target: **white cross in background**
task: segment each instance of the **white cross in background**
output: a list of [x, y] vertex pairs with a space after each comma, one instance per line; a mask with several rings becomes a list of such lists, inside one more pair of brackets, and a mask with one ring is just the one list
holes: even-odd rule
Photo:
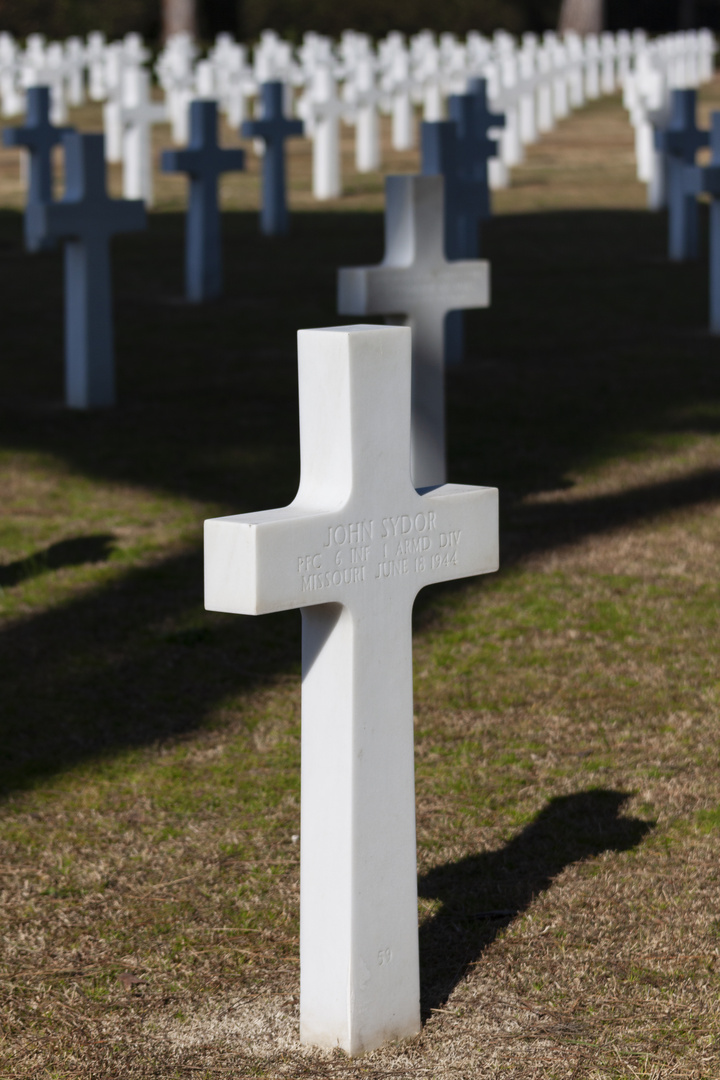
[[123, 127], [123, 196], [129, 199], [143, 199], [148, 206], [154, 202], [152, 147], [151, 135], [153, 124], [165, 121], [168, 117], [165, 103], [153, 102], [150, 95], [150, 78], [148, 70], [132, 66], [123, 73], [121, 114]]

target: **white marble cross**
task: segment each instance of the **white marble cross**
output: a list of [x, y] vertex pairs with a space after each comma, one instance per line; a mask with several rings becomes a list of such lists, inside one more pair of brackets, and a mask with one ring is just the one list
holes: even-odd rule
[[385, 95], [376, 84], [374, 58], [369, 50], [356, 58], [351, 80], [346, 81], [343, 98], [353, 111], [356, 128], [356, 167], [358, 172], [364, 173], [376, 170], [380, 165], [380, 130], [378, 112], [378, 107]]
[[123, 135], [122, 114], [122, 80], [126, 62], [121, 42], [112, 42], [105, 49], [104, 79], [105, 87], [105, 100], [103, 106], [103, 122], [105, 137], [105, 151], [107, 163], [118, 163], [122, 161], [123, 155], [122, 139]]
[[445, 119], [444, 82], [444, 73], [442, 69], [440, 52], [432, 35], [428, 40], [424, 41], [420, 53], [417, 66], [417, 79], [422, 90], [423, 120], [427, 122], [437, 122]]
[[306, 123], [306, 129], [311, 135], [313, 146], [313, 195], [317, 200], [333, 199], [341, 194], [340, 120], [346, 110], [346, 105], [338, 98], [336, 80], [329, 64], [319, 64], [314, 70], [309, 84], [299, 104], [298, 113]]
[[374, 267], [340, 269], [338, 279], [338, 309], [341, 314], [402, 316], [413, 332], [412, 429], [411, 471], [417, 488], [445, 483], [444, 330], [445, 315], [450, 311], [489, 306], [489, 267], [487, 262], [478, 260], [448, 261], [445, 256], [444, 233], [444, 181], [442, 176], [391, 176], [386, 178], [385, 255], [382, 263]]
[[543, 133], [551, 131], [555, 124], [553, 105], [552, 74], [552, 52], [549, 44], [544, 44], [537, 49], [537, 60], [538, 80], [536, 104], [538, 132]]
[[448, 485], [420, 494], [410, 479], [410, 330], [402, 327], [352, 326], [299, 332], [301, 482], [295, 501], [285, 508], [210, 520], [205, 522], [205, 602], [207, 609], [248, 615], [302, 608], [302, 672], [300, 1030], [302, 1042], [360, 1054], [390, 1040], [411, 1036], [420, 1030], [414, 774], [411, 610], [416, 594], [426, 585], [498, 569], [498, 502], [495, 488]]
[[85, 48], [80, 38], [76, 37], [69, 37], [65, 43], [65, 65], [67, 85], [67, 100], [69, 105], [76, 107], [85, 103], [85, 78], [86, 56]]
[[124, 71], [122, 86], [123, 160], [123, 196], [128, 199], [143, 199], [150, 207], [154, 200], [152, 141], [152, 125], [167, 120], [167, 110], [164, 103], [152, 102], [150, 94], [150, 77], [148, 71], [142, 68], [132, 67]]
[[168, 117], [171, 125], [173, 143], [185, 145], [189, 138], [189, 105], [194, 95], [194, 78], [193, 65], [197, 48], [191, 36], [185, 33], [177, 33], [169, 37], [155, 65], [155, 69], [160, 85], [164, 91]]
[[600, 42], [596, 34], [588, 34], [585, 38], [585, 85], [586, 95], [589, 100], [594, 100], [600, 97], [601, 89], [600, 77], [601, 63], [601, 55]]
[[397, 50], [394, 56], [390, 73], [390, 89], [392, 121], [391, 134], [392, 145], [395, 150], [411, 150], [415, 144], [414, 109], [412, 99], [413, 83], [411, 75], [409, 55], [402, 45]]
[[88, 93], [91, 101], [104, 101], [107, 93], [107, 88], [105, 76], [105, 59], [106, 41], [104, 33], [95, 31], [88, 34], [85, 55], [88, 72]]

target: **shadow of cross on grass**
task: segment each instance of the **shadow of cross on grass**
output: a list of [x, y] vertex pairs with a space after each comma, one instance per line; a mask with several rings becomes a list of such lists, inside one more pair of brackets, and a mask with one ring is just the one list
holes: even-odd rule
[[420, 928], [421, 1002], [424, 1017], [444, 1003], [472, 965], [514, 917], [526, 910], [537, 895], [545, 891], [567, 866], [609, 851], [627, 851], [637, 846], [653, 825], [643, 820], [620, 816], [621, 808], [630, 795], [616, 790], [593, 789], [552, 799], [530, 824], [501, 849], [476, 854], [435, 868], [420, 877], [418, 885], [421, 897], [441, 900], [442, 908]]
[[[492, 219], [483, 240], [493, 267], [493, 307], [468, 315], [468, 362], [448, 371], [449, 476], [456, 482], [497, 484], [502, 498], [501, 562], [503, 571], [526, 556], [718, 499], [720, 472], [715, 468], [615, 493], [528, 503], [526, 496], [572, 489], [574, 473], [656, 444], [666, 448], [719, 431], [720, 377], [716, 339], [704, 333], [706, 264], [668, 266], [664, 221], [643, 211], [594, 211], [508, 215]], [[9, 451], [49, 454], [86, 478], [201, 500], [216, 512], [237, 513], [282, 505], [295, 495], [298, 471], [296, 328], [338, 324], [335, 305], [336, 266], [369, 265], [383, 256], [383, 226], [381, 213], [298, 213], [289, 236], [269, 242], [258, 233], [256, 212], [226, 214], [228, 295], [211, 307], [173, 304], [181, 285], [184, 215], [152, 214], [149, 233], [119, 239], [114, 253], [120, 390], [118, 409], [79, 415], [50, 404], [61, 397], [62, 279], [59, 258], [27, 259], [20, 247], [20, 215], [0, 211], [0, 279], [12, 312], [0, 360], [0, 445]], [[20, 787], [33, 775], [55, 773], [85, 760], [183, 735], [201, 727], [220, 703], [289, 673], [299, 682], [299, 618], [295, 612], [246, 619], [202, 613], [202, 554], [199, 548], [178, 556], [171, 548], [165, 560], [142, 566], [46, 611], [38, 606], [0, 629], [0, 791]], [[422, 591], [415, 608], [415, 628], [429, 628], [436, 612], [435, 589]], [[443, 591], [476, 590], [473, 581], [444, 586]]]
[[109, 558], [115, 538], [114, 534], [97, 534], [66, 539], [57, 542], [20, 560], [0, 566], [0, 588], [13, 586], [48, 571], [73, 566], [103, 562]]

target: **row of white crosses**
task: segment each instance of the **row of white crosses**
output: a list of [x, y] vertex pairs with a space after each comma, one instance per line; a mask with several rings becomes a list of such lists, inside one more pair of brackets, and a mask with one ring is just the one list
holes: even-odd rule
[[671, 92], [676, 89], [694, 89], [711, 79], [714, 71], [714, 56], [717, 48], [713, 35], [708, 31], [672, 35], [645, 43], [624, 83], [623, 98], [634, 128], [637, 172], [638, 179], [647, 184], [647, 200], [649, 209], [661, 209], [667, 204], [667, 184], [665, 155], [656, 147], [655, 132], [665, 128], [669, 120]]
[[129, 34], [121, 41], [106, 43], [102, 34], [94, 33], [84, 43], [78, 38], [70, 38], [65, 43], [55, 42], [47, 43], [41, 34], [30, 35], [22, 51], [8, 34], [0, 34], [0, 103], [4, 115], [16, 115], [25, 109], [25, 91], [33, 86], [46, 85], [50, 88], [51, 122], [58, 126], [66, 124], [69, 106], [80, 106], [88, 99], [103, 103], [106, 156], [109, 162], [123, 162], [123, 193], [126, 198], [143, 200], [150, 205], [153, 200], [153, 165], [151, 151], [151, 124], [166, 120], [166, 104], [152, 101], [150, 78], [146, 65], [150, 55], [138, 34]]
[[[390, 34], [374, 48], [365, 36], [348, 31], [334, 50], [329, 40], [308, 34], [298, 54], [302, 73], [293, 69], [292, 80], [304, 87], [298, 107], [314, 145], [314, 192], [317, 198], [329, 198], [340, 194], [340, 121], [356, 125], [356, 166], [360, 172], [379, 167], [379, 111], [391, 115], [392, 144], [396, 150], [410, 150], [416, 142], [415, 107], [421, 107], [423, 120], [442, 120], [448, 95], [465, 92], [469, 78], [483, 77], [488, 81], [490, 108], [506, 116], [505, 127], [496, 133], [500, 145], [499, 157], [491, 163], [490, 181], [493, 188], [508, 184], [509, 170], [523, 160], [523, 148], [578, 106], [621, 87], [647, 42], [642, 32], [563, 37], [548, 32], [542, 39], [528, 33], [519, 45], [510, 35], [498, 32], [492, 40], [470, 33], [463, 42], [448, 33], [437, 40], [427, 31], [406, 41], [399, 33]], [[712, 59], [713, 39], [708, 33], [672, 35], [667, 48], [686, 64], [701, 65], [700, 54]]]
[[[500, 156], [491, 163], [490, 180], [493, 188], [508, 184], [509, 170], [523, 160], [523, 148], [578, 106], [621, 88], [648, 44], [643, 32], [564, 37], [525, 35], [519, 44], [510, 35], [499, 32], [491, 40], [473, 32], [463, 41], [448, 33], [437, 38], [427, 31], [406, 40], [400, 33], [391, 33], [375, 47], [367, 36], [348, 30], [337, 44], [318, 34], [307, 34], [296, 53], [273, 33], [265, 32], [253, 54], [252, 65], [244, 52], [242, 67], [237, 52], [234, 78], [226, 77], [233, 46], [225, 35], [206, 62], [216, 67], [216, 94], [231, 121], [248, 108], [248, 102], [264, 78], [281, 79], [288, 88], [288, 109], [292, 103], [293, 89], [300, 88], [297, 109], [313, 142], [313, 191], [318, 200], [335, 197], [341, 193], [340, 133], [342, 121], [356, 127], [356, 169], [362, 173], [380, 167], [379, 113], [391, 116], [391, 139], [395, 150], [410, 150], [416, 145], [416, 108], [428, 122], [444, 118], [447, 96], [465, 92], [469, 78], [487, 78], [491, 109], [506, 115], [506, 126], [497, 132]], [[659, 41], [679, 66], [701, 69], [712, 63], [713, 39], [708, 32], [671, 35]], [[226, 89], [230, 84], [240, 88], [240, 103]]]
[[79, 38], [73, 37], [64, 42], [47, 43], [42, 34], [32, 34], [27, 37], [25, 49], [21, 49], [11, 35], [3, 32], [0, 36], [0, 108], [3, 116], [14, 116], [22, 114], [25, 109], [25, 91], [30, 87], [42, 84], [51, 87], [51, 121], [58, 125], [66, 123], [68, 105], [81, 105], [85, 99], [84, 88], [85, 54], [84, 45]]
[[715, 42], [709, 31], [674, 34], [649, 42], [644, 32], [592, 35], [525, 34], [520, 42], [500, 31], [491, 39], [471, 31], [463, 41], [448, 33], [437, 38], [427, 31], [409, 38], [393, 32], [375, 46], [368, 36], [348, 30], [338, 42], [310, 32], [297, 50], [273, 32], [266, 30], [252, 50], [223, 33], [203, 59], [190, 35], [176, 34], [165, 45], [153, 69], [165, 99], [153, 101], [148, 51], [138, 35], [129, 34], [121, 41], [107, 43], [101, 34], [49, 44], [39, 35], [31, 35], [22, 50], [8, 34], [0, 35], [0, 105], [7, 116], [23, 109], [25, 87], [43, 84], [51, 87], [52, 119], [57, 125], [65, 122], [68, 104], [80, 105], [86, 96], [103, 102], [107, 160], [123, 163], [124, 195], [153, 203], [151, 137], [153, 124], [168, 121], [176, 144], [187, 143], [189, 103], [197, 97], [215, 99], [234, 129], [257, 110], [261, 84], [276, 79], [286, 86], [286, 112], [297, 111], [313, 144], [313, 193], [321, 201], [341, 194], [341, 123], [354, 125], [356, 134], [355, 166], [361, 173], [381, 168], [380, 114], [390, 115], [393, 148], [410, 151], [417, 143], [417, 109], [428, 122], [444, 118], [448, 96], [465, 92], [469, 78], [486, 78], [490, 109], [505, 116], [505, 127], [490, 134], [498, 139], [499, 155], [490, 162], [490, 186], [507, 186], [511, 169], [522, 161], [525, 147], [583, 103], [623, 87], [638, 135], [638, 168], [642, 179], [658, 182], [650, 126], [672, 87], [696, 85], [712, 70]]

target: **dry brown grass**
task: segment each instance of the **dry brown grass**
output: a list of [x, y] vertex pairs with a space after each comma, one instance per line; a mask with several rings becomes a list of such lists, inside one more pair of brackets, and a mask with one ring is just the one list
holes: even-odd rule
[[[128, 353], [127, 403], [105, 420], [69, 418], [40, 400], [50, 382], [24, 383], [22, 364], [9, 364], [2, 378], [26, 396], [3, 414], [2, 653], [6, 658], [0, 697], [8, 760], [0, 826], [0, 923], [2, 935], [0, 1077], [30, 1079], [325, 1077], [545, 1080], [716, 1080], [720, 1075], [720, 800], [718, 785], [720, 511], [717, 347], [699, 332], [694, 297], [702, 270], [671, 271], [658, 255], [658, 234], [645, 215], [619, 214], [642, 206], [643, 190], [632, 180], [629, 127], [616, 102], [574, 116], [534, 149], [496, 205], [508, 216], [489, 237], [497, 283], [493, 310], [473, 331], [470, 363], [449, 377], [453, 471], [460, 479], [499, 483], [504, 497], [502, 574], [421, 599], [416, 615], [417, 810], [424, 1026], [418, 1039], [354, 1060], [298, 1046], [298, 626], [294, 616], [238, 621], [201, 612], [197, 522], [205, 515], [289, 496], [296, 469], [292, 348], [266, 319], [262, 251], [244, 233], [258, 313], [239, 354], [227, 343], [240, 334], [230, 305], [194, 315], [162, 304], [147, 283], [159, 267], [130, 263], [149, 314], [120, 278], [120, 302], [136, 333], [150, 340], [135, 372]], [[111, 558], [56, 566], [31, 560], [58, 540], [112, 535]], [[318, 270], [287, 319], [330, 320]], [[381, 209], [380, 176], [331, 208], [346, 231], [353, 228], [342, 209]], [[248, 209], [257, 197], [257, 162], [228, 183], [228, 205]], [[298, 142], [291, 163], [295, 206], [309, 206], [308, 148]], [[335, 266], [334, 227], [317, 218], [317, 263]], [[358, 261], [382, 234], [368, 213], [368, 240], [347, 231], [348, 262]], [[0, 188], [4, 205], [18, 205], [9, 152], [1, 151]], [[160, 204], [170, 212], [182, 196], [182, 180], [165, 177], [159, 186]], [[548, 210], [591, 207], [600, 215], [552, 215]], [[153, 363], [161, 339], [174, 376]], [[20, 259], [1, 267], [9, 291]], [[176, 252], [169, 227], [155, 241]], [[392, 168], [414, 168], [408, 155]]]

